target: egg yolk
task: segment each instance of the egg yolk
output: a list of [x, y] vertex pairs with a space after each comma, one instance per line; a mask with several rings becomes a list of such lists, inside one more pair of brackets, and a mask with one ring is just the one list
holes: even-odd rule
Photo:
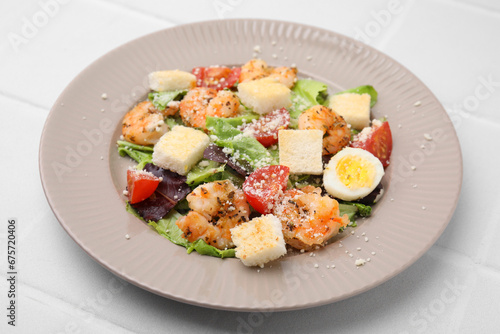
[[336, 168], [336, 172], [339, 179], [344, 185], [350, 189], [355, 189], [359, 188], [370, 187], [373, 183], [374, 178], [376, 173], [373, 164], [364, 159], [360, 157], [354, 156], [345, 156], [338, 161]]

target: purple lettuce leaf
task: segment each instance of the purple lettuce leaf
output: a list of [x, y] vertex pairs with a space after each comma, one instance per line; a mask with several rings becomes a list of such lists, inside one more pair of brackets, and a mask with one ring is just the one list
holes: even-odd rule
[[186, 183], [186, 177], [171, 171], [169, 171], [154, 165], [151, 162], [145, 165], [144, 170], [149, 172], [158, 177], [162, 177], [163, 179], [158, 186], [154, 194], [145, 200], [141, 202], [132, 205], [133, 208], [136, 209], [140, 216], [144, 218], [147, 221], [151, 220], [156, 221], [163, 218], [176, 204], [187, 196], [191, 192], [191, 188]]
[[205, 150], [203, 156], [206, 159], [221, 163], [225, 163], [226, 164], [233, 169], [239, 174], [243, 176], [250, 174], [252, 170], [250, 166], [242, 166], [243, 162], [237, 164], [229, 155], [223, 152], [223, 148], [218, 146], [214, 144], [210, 144]]

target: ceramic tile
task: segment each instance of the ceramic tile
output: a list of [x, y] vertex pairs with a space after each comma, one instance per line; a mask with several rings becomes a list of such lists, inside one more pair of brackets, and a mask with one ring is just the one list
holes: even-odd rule
[[456, 321], [460, 323], [457, 333], [465, 334], [480, 333], [497, 333], [499, 325], [498, 313], [496, 305], [498, 305], [498, 299], [500, 295], [500, 272], [479, 268], [475, 284], [472, 289], [470, 300], [459, 318], [458, 316]]
[[[476, 261], [480, 261], [482, 242], [493, 226], [497, 226], [498, 218], [498, 211], [494, 205], [485, 205], [485, 199], [491, 203], [498, 203], [500, 196], [494, 185], [496, 181], [496, 169], [488, 167], [500, 164], [500, 156], [494, 155], [484, 156], [484, 150], [479, 148], [491, 147], [491, 143], [498, 141], [498, 133], [500, 126], [484, 121], [469, 118], [457, 127], [457, 131], [461, 146], [463, 158], [463, 179], [461, 195], [455, 212], [450, 222], [437, 244], [467, 255]], [[472, 228], [471, 222], [477, 222]], [[475, 208], [480, 208], [480, 214]], [[478, 221], [478, 214], [481, 218]]]
[[0, 44], [0, 51], [2, 55], [0, 90], [10, 95], [49, 109], [55, 100], [70, 81], [94, 60], [116, 47], [128, 41], [154, 31], [172, 26], [171, 23], [137, 14], [129, 10], [103, 2], [72, 1], [63, 5], [61, 4], [51, 17], [41, 4], [56, 2], [56, 0], [17, 2], [8, 8], [12, 13], [6, 23], [2, 25], [2, 34], [7, 36], [9, 42]]
[[382, 50], [390, 55], [414, 72], [437, 96], [444, 103], [458, 112], [500, 123], [500, 114], [496, 111], [500, 101], [500, 68], [496, 66], [500, 53], [500, 44], [494, 42], [493, 34], [500, 29], [500, 20], [498, 14], [458, 4], [452, 7], [448, 1], [433, 1], [425, 0], [414, 2], [404, 22]]

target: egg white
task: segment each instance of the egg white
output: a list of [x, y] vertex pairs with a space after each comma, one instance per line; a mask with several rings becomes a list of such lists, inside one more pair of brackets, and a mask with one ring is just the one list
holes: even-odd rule
[[[369, 152], [359, 148], [350, 148], [350, 147], [342, 150], [333, 156], [325, 169], [323, 177], [324, 186], [328, 193], [338, 199], [349, 201], [357, 200], [366, 196], [372, 192], [380, 182], [384, 174], [384, 169], [382, 164], [379, 159]], [[350, 188], [341, 181], [337, 171], [337, 166], [343, 157], [349, 157], [349, 156], [358, 158], [362, 160], [365, 166], [373, 166], [375, 174], [368, 186]]]

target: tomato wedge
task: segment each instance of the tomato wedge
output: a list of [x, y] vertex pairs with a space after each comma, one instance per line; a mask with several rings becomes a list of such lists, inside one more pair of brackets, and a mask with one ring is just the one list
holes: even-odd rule
[[135, 170], [129, 169], [127, 172], [127, 187], [129, 200], [130, 204], [134, 204], [142, 201], [150, 197], [155, 191], [160, 183], [161, 179], [148, 172], [139, 170]]
[[261, 168], [256, 170], [251, 174], [247, 178], [243, 184], [242, 188], [248, 203], [257, 211], [262, 214], [266, 214], [271, 213], [274, 204], [286, 188], [289, 175], [289, 168], [281, 165], [274, 165]]
[[290, 123], [290, 115], [288, 111], [284, 108], [275, 110], [261, 117], [257, 120], [247, 125], [242, 129], [244, 133], [249, 133], [257, 139], [263, 146], [268, 147], [278, 143], [278, 132], [283, 129], [287, 129]]
[[382, 122], [384, 123], [377, 122], [371, 126], [368, 130], [364, 130], [356, 136], [351, 144], [352, 147], [361, 148], [370, 152], [380, 160], [385, 169], [390, 163], [390, 158], [392, 151], [392, 135], [388, 121]]
[[241, 68], [236, 67], [231, 69], [227, 67], [194, 67], [192, 72], [196, 77], [197, 87], [205, 87], [220, 90], [233, 87], [238, 80], [241, 72]]

